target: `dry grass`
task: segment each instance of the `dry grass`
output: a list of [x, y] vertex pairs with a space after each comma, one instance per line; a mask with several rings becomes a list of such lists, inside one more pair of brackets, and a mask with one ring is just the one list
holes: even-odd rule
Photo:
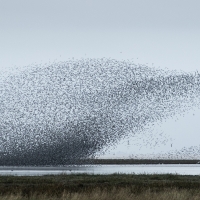
[[102, 175], [71, 174], [73, 175], [66, 175], [25, 177], [5, 176], [0, 176], [0, 200], [59, 200], [57, 199], [66, 200], [196, 200], [200, 200], [200, 176], [184, 176], [167, 174], [165, 175], [128, 175], [122, 174]]
[[21, 194], [0, 196], [0, 200], [59, 200], [111, 200], [199, 200], [200, 198], [200, 191], [179, 190], [175, 189], [167, 190], [160, 192], [151, 191], [150, 189], [142, 192], [143, 193], [138, 194], [134, 194], [129, 188], [125, 188], [119, 189], [114, 188], [112, 191], [103, 190], [99, 189], [96, 189], [90, 192], [76, 192], [72, 193], [66, 192], [64, 191], [61, 197], [51, 196], [45, 195], [30, 195], [29, 197], [25, 197]]

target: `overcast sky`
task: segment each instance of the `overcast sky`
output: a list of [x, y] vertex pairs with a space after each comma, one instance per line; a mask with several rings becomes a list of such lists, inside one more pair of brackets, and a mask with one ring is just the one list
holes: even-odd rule
[[[73, 58], [77, 59], [82, 58], [102, 58], [129, 59], [136, 63], [145, 64], [149, 66], [187, 71], [191, 71], [200, 70], [200, 0], [102, 0], [8, 0], [0, 0], [0, 68], [1, 72], [9, 69], [22, 68], [28, 65], [59, 61], [64, 61]], [[198, 137], [198, 118], [191, 117], [184, 121], [184, 125], [196, 127], [192, 129], [194, 135], [193, 138]], [[163, 125], [165, 132], [169, 134], [172, 130]], [[175, 122], [171, 127], [176, 127], [176, 130], [182, 126]], [[186, 128], [182, 128], [180, 132], [187, 134]], [[198, 110], [197, 115], [200, 116]]]
[[200, 1], [196, 0], [135, 0], [28, 0], [0, 0], [0, 68], [20, 67], [34, 63], [41, 63], [59, 61], [73, 58], [90, 58], [109, 57], [119, 59], [130, 59], [137, 63], [152, 65], [153, 62], [155, 67], [174, 69], [181, 69], [186, 71], [197, 70], [200, 66], [200, 58], [199, 54], [200, 44]]

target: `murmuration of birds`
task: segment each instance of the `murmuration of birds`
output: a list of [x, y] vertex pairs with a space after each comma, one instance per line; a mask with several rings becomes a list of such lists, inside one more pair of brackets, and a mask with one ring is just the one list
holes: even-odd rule
[[105, 153], [105, 147], [109, 147], [117, 143], [131, 133], [133, 135], [144, 130], [148, 126], [162, 121], [177, 114], [184, 112], [200, 104], [200, 75], [198, 72], [188, 73], [152, 68], [142, 65], [136, 65], [130, 61], [121, 61], [113, 59], [101, 58], [103, 59], [91, 59], [69, 60], [65, 62], [59, 62], [43, 66], [35, 66], [19, 73], [10, 73], [0, 83], [0, 165], [32, 165], [36, 166], [43, 165], [61, 165], [81, 163], [83, 160], [94, 158], [97, 152]]

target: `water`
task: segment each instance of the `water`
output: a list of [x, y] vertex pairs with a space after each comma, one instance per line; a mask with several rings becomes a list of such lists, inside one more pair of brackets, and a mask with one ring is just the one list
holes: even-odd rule
[[79, 166], [75, 166], [53, 167], [0, 167], [0, 175], [6, 175], [25, 176], [46, 175], [68, 174], [84, 173], [91, 174], [111, 174], [115, 173], [134, 174], [166, 174], [171, 173], [169, 174], [190, 175], [200, 175], [200, 165], [198, 164], [156, 164], [154, 165], [95, 165]]

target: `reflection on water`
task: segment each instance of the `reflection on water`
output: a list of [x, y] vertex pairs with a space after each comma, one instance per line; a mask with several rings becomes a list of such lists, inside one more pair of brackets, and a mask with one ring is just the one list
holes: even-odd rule
[[159, 164], [155, 165], [90, 165], [84, 166], [82, 165], [78, 166], [46, 167], [0, 167], [0, 175], [11, 175], [22, 176], [47, 175], [68, 174], [78, 173], [97, 174], [111, 174], [115, 173], [134, 174], [164, 174], [171, 173], [169, 174], [191, 175], [200, 175], [200, 165], [198, 164]]

